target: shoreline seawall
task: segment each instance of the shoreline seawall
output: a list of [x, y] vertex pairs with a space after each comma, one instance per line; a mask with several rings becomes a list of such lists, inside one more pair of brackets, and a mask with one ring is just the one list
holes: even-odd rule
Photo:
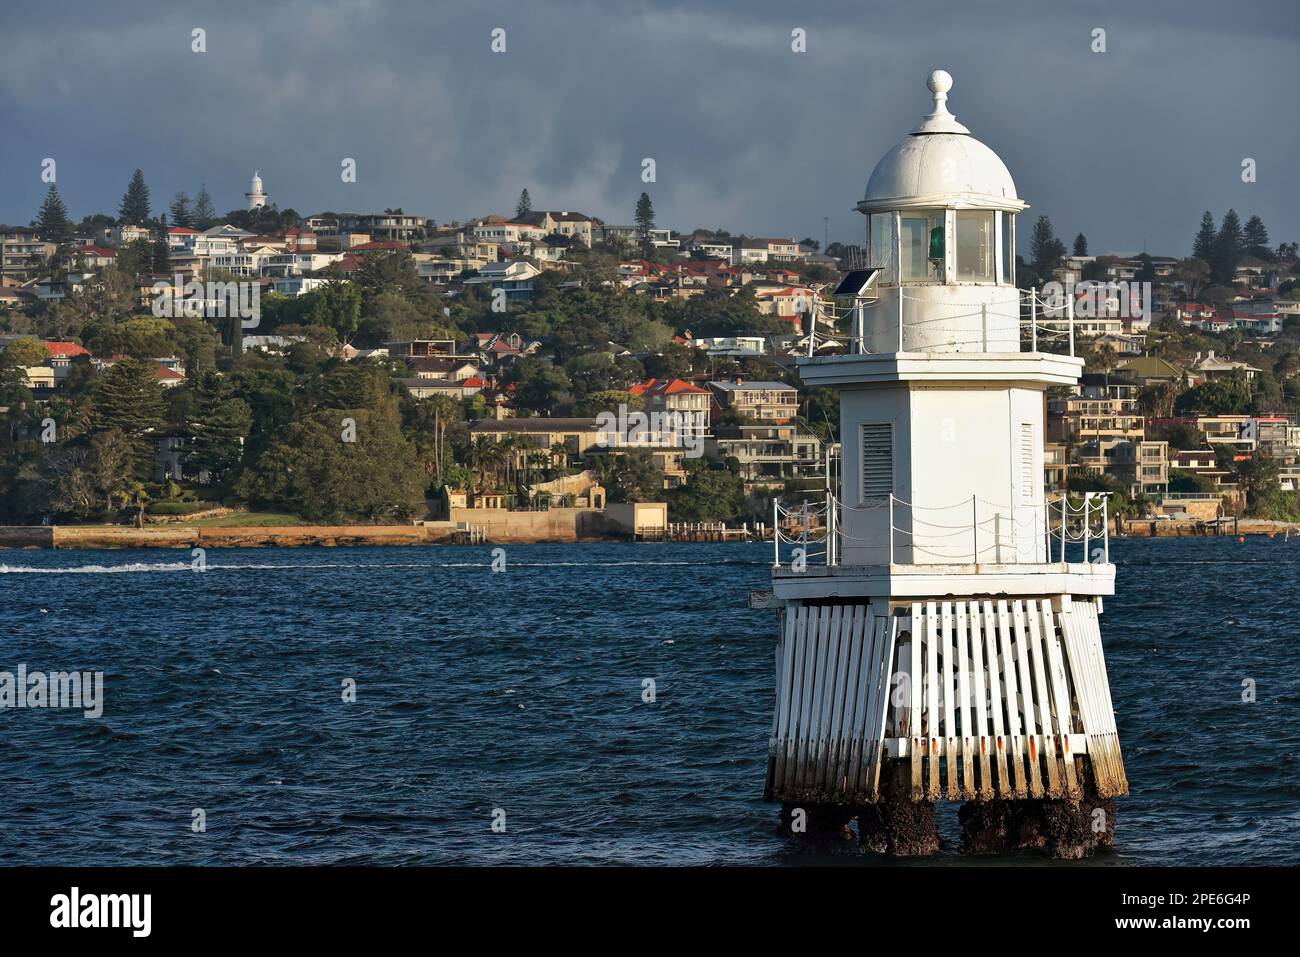
[[[306, 525], [284, 526], [222, 526], [146, 525], [143, 529], [130, 526], [0, 526], [0, 549], [70, 549], [203, 548], [391, 546], [465, 543], [465, 531], [450, 523], [430, 523], [421, 525]], [[482, 526], [473, 544], [556, 544], [599, 541], [626, 541], [630, 536], [613, 531], [577, 530], [551, 526], [525, 528]]]

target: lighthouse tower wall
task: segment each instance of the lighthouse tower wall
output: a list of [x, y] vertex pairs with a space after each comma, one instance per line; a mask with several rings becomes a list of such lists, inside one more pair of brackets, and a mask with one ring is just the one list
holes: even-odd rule
[[1033, 563], [1046, 561], [1046, 510], [1043, 486], [1043, 391], [1008, 383], [896, 383], [871, 387], [844, 388], [841, 393], [843, 476], [841, 530], [841, 561], [849, 565], [924, 564]]

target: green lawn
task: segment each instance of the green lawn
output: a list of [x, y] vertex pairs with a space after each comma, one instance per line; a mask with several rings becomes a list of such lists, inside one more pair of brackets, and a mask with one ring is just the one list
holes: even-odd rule
[[272, 526], [290, 526], [302, 524], [300, 520], [294, 515], [282, 513], [247, 512], [230, 514], [225, 516], [178, 523], [195, 527], [249, 527]]

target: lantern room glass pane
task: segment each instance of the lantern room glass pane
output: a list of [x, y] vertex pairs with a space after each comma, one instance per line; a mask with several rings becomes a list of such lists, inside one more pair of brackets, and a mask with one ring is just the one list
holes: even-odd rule
[[1013, 225], [1014, 213], [1002, 212], [997, 215], [1002, 216], [1002, 273], [998, 280], [1001, 284], [1015, 285], [1015, 251], [1013, 241]]
[[903, 211], [900, 219], [901, 247], [900, 279], [904, 282], [944, 281], [945, 243], [945, 210]]
[[870, 230], [869, 242], [870, 246], [870, 266], [882, 269], [882, 279], [891, 280], [892, 227], [893, 213], [876, 213], [871, 215], [869, 220]]
[[994, 282], [994, 248], [993, 211], [957, 210], [956, 215], [956, 273], [958, 281]]

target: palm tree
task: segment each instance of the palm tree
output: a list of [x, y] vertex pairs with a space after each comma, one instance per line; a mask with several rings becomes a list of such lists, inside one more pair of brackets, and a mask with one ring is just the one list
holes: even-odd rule
[[505, 459], [505, 455], [501, 443], [486, 435], [476, 436], [467, 454], [466, 464], [476, 473], [480, 485], [486, 484], [488, 473], [495, 479], [499, 478]]

